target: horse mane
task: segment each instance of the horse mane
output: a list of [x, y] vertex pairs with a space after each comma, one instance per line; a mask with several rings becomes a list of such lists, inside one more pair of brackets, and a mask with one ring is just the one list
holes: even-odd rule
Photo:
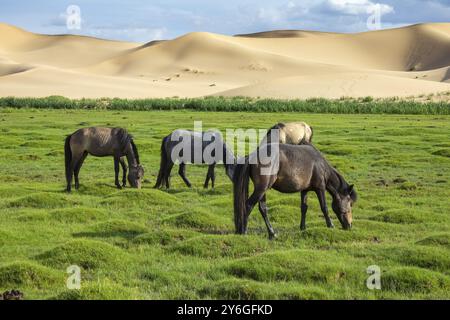
[[118, 140], [121, 148], [124, 150], [131, 139], [131, 135], [127, 132], [127, 130], [122, 128], [118, 128], [117, 135]]
[[333, 168], [337, 177], [338, 177], [339, 183], [339, 190], [344, 190], [349, 186], [348, 184], [340, 173], [334, 168]]
[[[331, 171], [337, 179], [338, 181], [338, 186], [332, 186], [337, 190], [335, 191], [341, 192], [345, 190], [348, 190], [350, 186], [339, 172], [334, 168], [330, 165]], [[350, 197], [352, 198], [353, 202], [356, 202], [357, 198], [357, 194], [353, 187], [350, 193]], [[330, 179], [331, 182], [334, 179]]]
[[136, 146], [133, 139], [131, 137], [130, 141], [137, 163], [140, 164], [139, 154]]
[[129, 134], [127, 130], [123, 128], [119, 128], [117, 135], [122, 150], [125, 150], [128, 144], [129, 143], [130, 143], [137, 162], [139, 165], [140, 163], [139, 156], [136, 145], [135, 144], [133, 140], [133, 135]]

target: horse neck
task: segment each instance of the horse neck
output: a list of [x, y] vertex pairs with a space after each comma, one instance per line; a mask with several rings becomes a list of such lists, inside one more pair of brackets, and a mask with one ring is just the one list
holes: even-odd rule
[[329, 165], [329, 169], [328, 178], [326, 182], [326, 188], [327, 190], [332, 196], [335, 199], [336, 195], [340, 193], [340, 190], [343, 190], [346, 184], [347, 184], [344, 179], [335, 169], [330, 166]]
[[139, 164], [137, 160], [136, 156], [132, 147], [131, 142], [128, 142], [128, 143], [125, 149], [125, 153], [129, 166], [136, 166]]

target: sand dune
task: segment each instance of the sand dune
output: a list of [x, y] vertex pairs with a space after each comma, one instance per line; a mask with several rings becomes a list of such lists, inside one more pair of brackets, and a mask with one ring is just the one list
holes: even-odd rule
[[145, 44], [114, 41], [71, 35], [50, 36], [34, 34], [12, 26], [0, 24], [0, 96], [37, 96], [60, 95], [71, 97], [191, 97], [211, 95], [292, 98], [324, 97], [329, 98], [370, 96], [379, 97], [420, 95], [450, 90], [450, 23], [416, 25], [395, 29], [354, 34], [327, 33], [296, 30], [281, 30], [234, 36], [228, 36], [203, 32], [190, 33], [172, 40], [150, 42]]
[[[234, 89], [216, 94], [220, 96], [258, 96], [264, 98], [276, 97], [286, 99], [292, 99], [297, 97], [308, 98], [320, 97], [332, 99], [338, 99], [342, 97], [356, 97], [379, 96], [379, 92], [383, 92], [384, 95], [389, 96], [407, 97], [416, 95], [419, 92], [436, 93], [442, 91], [447, 91], [449, 87], [447, 83], [434, 83], [430, 81], [407, 79], [408, 78], [401, 79], [394, 77], [385, 75], [361, 73], [340, 73], [342, 74], [307, 76], [280, 78], [262, 83]], [[316, 85], [320, 82], [320, 86]]]
[[41, 35], [30, 33], [20, 29], [3, 24], [0, 24], [0, 57], [6, 57], [17, 62], [66, 68], [82, 67], [101, 62], [127, 50], [135, 47], [140, 44], [105, 40], [88, 37], [68, 35]]

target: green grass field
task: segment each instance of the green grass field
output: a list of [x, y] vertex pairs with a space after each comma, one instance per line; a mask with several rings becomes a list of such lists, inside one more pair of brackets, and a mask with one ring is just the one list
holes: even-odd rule
[[[20, 289], [27, 299], [260, 299], [450, 299], [450, 115], [397, 115], [222, 112], [18, 109], [0, 108], [0, 291]], [[314, 127], [314, 143], [330, 161], [358, 191], [359, 200], [354, 207], [353, 231], [343, 231], [332, 213], [336, 229], [327, 230], [315, 196], [310, 195], [306, 232], [300, 232], [299, 195], [268, 192], [269, 216], [279, 238], [269, 242], [262, 218], [257, 210], [252, 211], [248, 236], [233, 235], [232, 183], [226, 177], [222, 166], [217, 167], [216, 190], [202, 189], [207, 167], [187, 166], [187, 175], [195, 186], [188, 190], [173, 170], [173, 190], [163, 191], [152, 189], [158, 171], [160, 139], [175, 128], [192, 128], [194, 120], [202, 120], [205, 128], [267, 128], [279, 121], [306, 121]], [[87, 158], [80, 175], [81, 189], [70, 194], [65, 194], [63, 144], [65, 136], [78, 128], [93, 125], [126, 127], [134, 135], [146, 173], [143, 190], [115, 189], [112, 158]], [[82, 268], [82, 290], [66, 289], [66, 268], [74, 263]], [[370, 290], [366, 288], [367, 268], [370, 264], [381, 267], [381, 290]]]

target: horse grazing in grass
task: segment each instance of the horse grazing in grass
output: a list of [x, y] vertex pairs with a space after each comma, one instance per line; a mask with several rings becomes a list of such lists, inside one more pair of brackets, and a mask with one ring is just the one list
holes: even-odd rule
[[125, 187], [127, 178], [127, 166], [123, 158], [126, 157], [128, 162], [129, 167], [128, 181], [133, 188], [141, 188], [141, 180], [144, 174], [144, 169], [140, 164], [138, 151], [131, 135], [124, 128], [112, 128], [92, 127], [77, 130], [66, 138], [65, 143], [65, 163], [67, 186], [67, 191], [71, 192], [72, 181], [73, 175], [75, 178], [75, 188], [79, 189], [79, 180], [78, 178], [81, 167], [88, 154], [99, 157], [110, 156], [114, 156], [115, 180], [115, 185], [120, 189], [122, 188], [119, 182], [119, 162], [123, 170], [122, 186]]
[[[300, 145], [278, 144], [279, 152], [274, 152], [279, 159], [263, 165], [258, 156], [258, 149], [245, 158], [245, 163], [236, 165], [234, 176], [234, 216], [236, 233], [241, 234], [247, 233], [248, 216], [256, 204], [259, 203], [259, 210], [266, 224], [270, 240], [274, 237], [275, 233], [267, 217], [266, 192], [272, 188], [283, 193], [290, 193], [301, 192], [301, 231], [306, 228], [305, 222], [307, 210], [307, 194], [310, 190], [315, 192], [319, 200], [321, 209], [328, 227], [334, 227], [329, 215], [326, 202], [325, 191], [329, 192], [333, 198], [332, 208], [344, 229], [349, 229], [352, 225], [352, 205], [356, 200], [357, 196], [353, 186], [348, 184], [344, 179], [341, 174], [328, 163], [317, 149], [311, 145]], [[254, 190], [249, 198], [249, 178], [253, 181]], [[273, 144], [260, 147], [260, 149], [272, 148]], [[266, 169], [266, 174], [262, 175], [262, 169]], [[266, 155], [269, 150], [262, 150]]]
[[291, 144], [295, 145], [304, 144], [311, 144], [313, 135], [313, 130], [311, 126], [304, 122], [289, 122], [287, 123], [279, 123], [275, 125], [268, 130], [267, 135], [263, 139], [260, 144], [261, 146], [267, 144], [278, 141], [271, 141], [271, 132], [274, 130], [278, 130], [279, 138], [279, 143], [284, 144]]
[[[234, 169], [235, 157], [231, 150], [228, 149], [219, 132], [212, 131], [202, 132], [197, 132], [179, 129], [174, 131], [169, 135], [163, 138], [161, 145], [161, 157], [160, 168], [155, 188], [161, 188], [164, 184], [166, 188], [170, 188], [170, 174], [175, 162], [179, 163], [179, 174], [187, 186], [191, 188], [191, 184], [186, 175], [186, 163], [199, 164], [208, 164], [208, 171], [204, 184], [204, 188], [208, 188], [209, 180], [214, 189], [215, 177], [215, 165], [219, 162], [223, 162], [227, 176], [232, 180]], [[207, 158], [205, 150], [211, 156]]]

